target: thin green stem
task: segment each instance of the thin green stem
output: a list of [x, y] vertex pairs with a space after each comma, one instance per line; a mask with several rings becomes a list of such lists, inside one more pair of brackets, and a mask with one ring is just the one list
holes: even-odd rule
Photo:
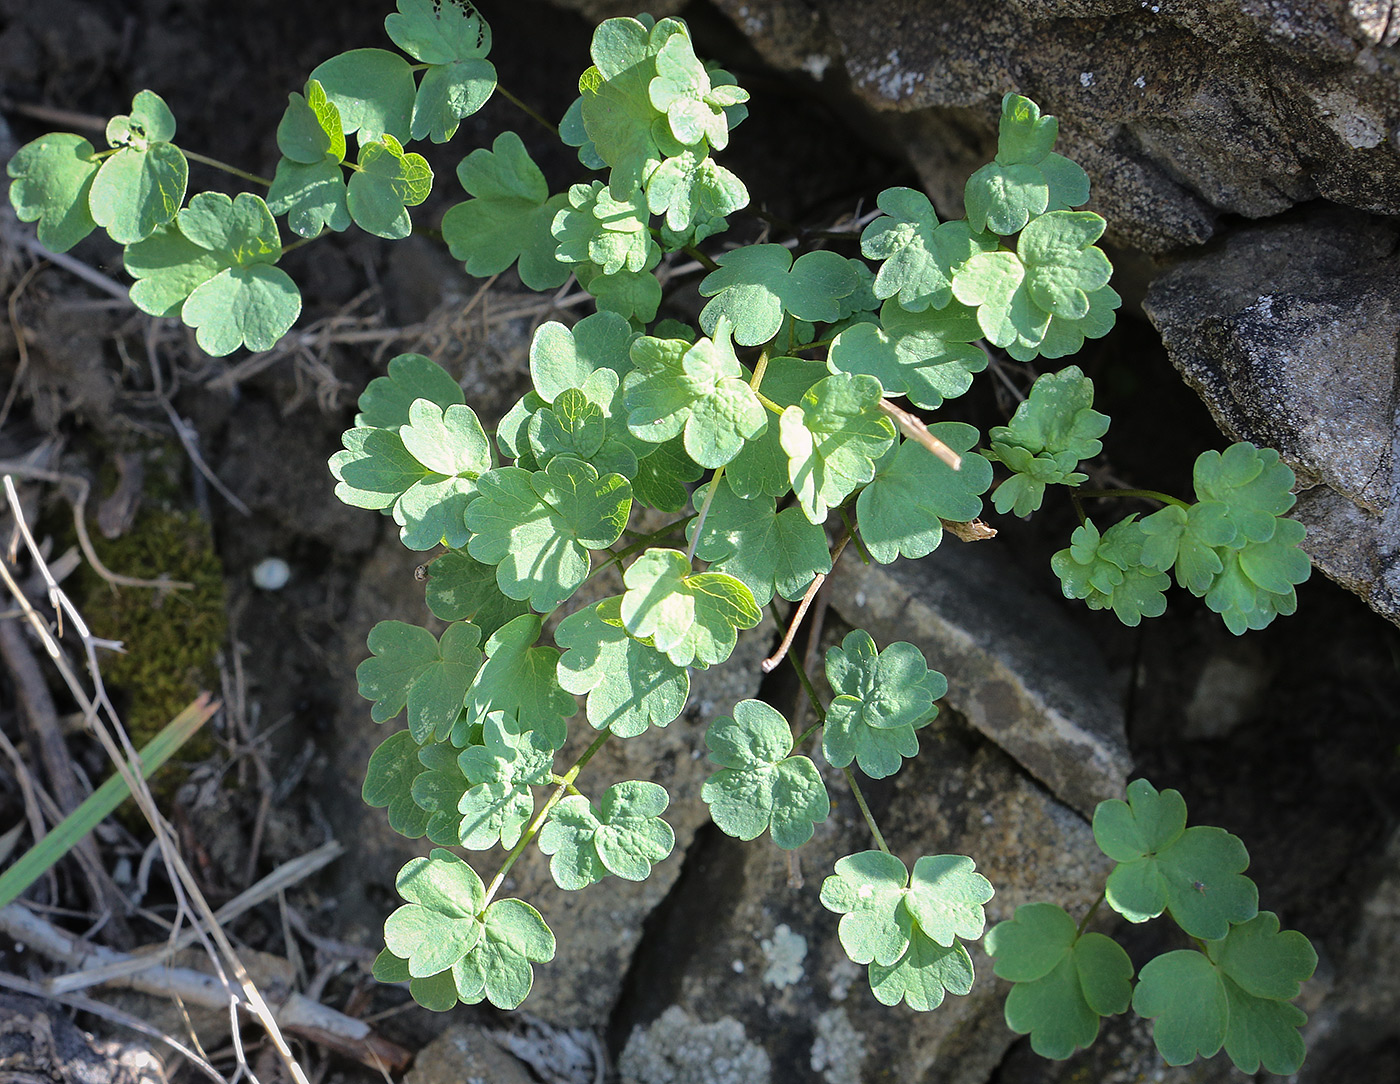
[[1105, 902], [1106, 896], [1106, 891], [1101, 893], [1085, 914], [1077, 925], [1076, 934], [1076, 938], [1082, 934], [1101, 905]]
[[804, 352], [815, 349], [819, 349], [829, 347], [834, 341], [834, 337], [815, 341], [801, 345], [796, 348], [796, 352]]
[[855, 799], [879, 850], [887, 854], [891, 853], [889, 848], [875, 821], [867, 803], [850, 767], [846, 767], [842, 770]]
[[824, 726], [824, 719], [813, 724], [803, 731], [794, 744], [794, 749], [798, 749], [805, 744], [808, 739]]
[[856, 526], [847, 509], [843, 506], [839, 510], [843, 522], [850, 537], [855, 543], [863, 564], [868, 566], [872, 563], [872, 559], [857, 531]]
[[1191, 507], [1190, 503], [1174, 496], [1158, 491], [1146, 489], [1081, 489], [1076, 491], [1077, 495], [1083, 498], [1140, 498], [1153, 500], [1187, 509]]
[[301, 247], [311, 242], [313, 238], [301, 237], [282, 247], [282, 256]]
[[692, 561], [702, 532], [705, 520], [724, 473], [725, 466], [721, 465], [715, 472], [710, 486], [703, 503], [699, 510], [695, 528], [685, 554], [687, 562]]
[[780, 417], [784, 412], [783, 408], [760, 392], [755, 390], [754, 394], [762, 405], [770, 412]]
[[529, 105], [497, 83], [496, 91], [503, 97], [551, 132], [557, 137], [559, 133], [558, 127]]
[[251, 182], [270, 188], [273, 182], [269, 179], [259, 176], [213, 158], [182, 148], [181, 152], [189, 159], [212, 167]]
[[678, 519], [639, 539], [613, 554], [609, 559], [590, 571], [584, 582], [589, 580], [606, 569], [618, 563], [627, 557], [648, 547], [653, 543], [673, 533], [678, 527], [682, 527], [695, 517], [691, 515]]
[[702, 251], [695, 244], [688, 244], [683, 247], [684, 251], [700, 264], [708, 271], [713, 272], [719, 269], [720, 265], [713, 259]]
[[[751, 389], [757, 394], [764, 378], [770, 357], [771, 342], [762, 348], [760, 355], [755, 365], [750, 382]], [[771, 402], [760, 395], [760, 399], [766, 405]]]
[[482, 907], [483, 912], [493, 899], [510, 870], [523, 852], [533, 840], [554, 807], [571, 787], [581, 770], [612, 735], [611, 731], [605, 729], [598, 736], [563, 775], [559, 777], [554, 791], [509, 853], [487, 887]]

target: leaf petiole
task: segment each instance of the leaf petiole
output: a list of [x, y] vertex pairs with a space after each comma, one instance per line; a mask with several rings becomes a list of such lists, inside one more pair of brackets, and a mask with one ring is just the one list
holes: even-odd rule
[[1146, 489], [1081, 489], [1077, 491], [1077, 496], [1083, 498], [1139, 498], [1152, 500], [1186, 509], [1191, 507], [1190, 503], [1174, 496], [1158, 491]]
[[611, 731], [603, 730], [567, 771], [561, 776], [556, 777], [558, 781], [553, 792], [517, 842], [487, 886], [480, 914], [484, 914], [511, 868], [538, 833], [554, 807], [571, 790], [578, 793], [572, 786], [580, 771], [612, 735]]
[[509, 91], [498, 82], [495, 89], [503, 97], [547, 129], [557, 137], [559, 133], [558, 127], [547, 119], [539, 112]]
[[186, 158], [209, 166], [251, 182], [270, 188], [273, 182], [268, 179], [215, 159], [180, 147], [181, 152]]
[[848, 766], [842, 770], [863, 817], [879, 850], [886, 854], [891, 853], [876, 823], [852, 771]]

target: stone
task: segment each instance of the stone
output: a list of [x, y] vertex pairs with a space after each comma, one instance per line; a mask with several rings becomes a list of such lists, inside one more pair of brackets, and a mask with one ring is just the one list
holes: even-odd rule
[[854, 626], [868, 630], [880, 646], [899, 640], [912, 641], [949, 680], [947, 702], [976, 729], [999, 745], [1062, 800], [1088, 818], [1099, 801], [1120, 795], [1131, 767], [1121, 709], [1115, 698], [1115, 687], [1094, 646], [996, 548], [996, 541], [962, 544], [950, 540], [927, 559], [866, 566], [848, 549], [830, 583], [832, 607]]
[[1394, 252], [1400, 233], [1393, 225], [1356, 212], [1324, 207], [1283, 221], [1239, 229], [1218, 248], [1184, 260], [1158, 278], [1149, 289], [1143, 308], [1160, 332], [1172, 362], [1205, 401], [1221, 429], [1235, 439], [1273, 447], [1298, 474], [1303, 491], [1293, 515], [1310, 529], [1305, 546], [1317, 567], [1363, 597], [1379, 613], [1400, 623], [1400, 475], [1397, 471], [1397, 345], [1400, 341], [1400, 282], [1394, 272]]
[[459, 1024], [450, 1026], [416, 1056], [413, 1068], [404, 1076], [404, 1084], [531, 1084], [534, 1078], [524, 1064], [502, 1048], [481, 1028]]
[[710, 1023], [702, 1023], [678, 1006], [671, 1006], [651, 1026], [634, 1031], [622, 1055], [620, 1068], [623, 1084], [767, 1084], [771, 1079], [770, 1060], [764, 1051], [748, 1039], [741, 1024], [729, 1016]]
[[[1015, 1038], [1001, 1017], [1007, 984], [995, 979], [980, 945], [969, 946], [979, 978], [967, 997], [949, 995], [937, 1010], [919, 1014], [878, 1004], [869, 988], [866, 969], [850, 962], [837, 938], [838, 917], [820, 905], [819, 888], [839, 857], [872, 848], [871, 836], [838, 769], [822, 772], [834, 804], [831, 816], [798, 852], [781, 851], [766, 837], [743, 844], [712, 831], [701, 837], [667, 907], [653, 922], [629, 987], [639, 993], [618, 1008], [630, 1038], [620, 1063], [625, 1082], [708, 1081], [709, 1077], [633, 1072], [640, 1044], [655, 1065], [654, 1046], [682, 1046], [699, 1025], [711, 1025], [761, 1048], [777, 1080], [804, 1080], [843, 1084], [882, 1078], [971, 1084], [985, 1081]], [[997, 890], [986, 911], [989, 927], [1031, 900], [1053, 900], [1081, 915], [1099, 893], [1110, 864], [1096, 849], [1086, 820], [1050, 795], [997, 747], [947, 712], [921, 732], [920, 755], [889, 781], [861, 784], [891, 850], [911, 868], [919, 854], [968, 854]]]
[[900, 140], [942, 214], [958, 216], [965, 177], [993, 154], [1000, 99], [1008, 90], [1026, 94], [1060, 119], [1060, 150], [1085, 166], [1095, 185], [1090, 207], [1109, 219], [1109, 241], [1158, 253], [1201, 243], [1218, 231], [1222, 215], [1269, 216], [1318, 197], [1379, 214], [1400, 213], [1400, 155], [1395, 154], [1394, 119], [1400, 112], [1400, 71], [1392, 51], [1400, 30], [1387, 5], [1367, 0], [1306, 0], [1286, 5], [1227, 0], [1185, 4], [1141, 0], [1022, 0], [992, 5], [975, 0], [948, 0], [935, 8], [916, 0], [716, 0], [769, 63], [790, 71], [820, 72], [824, 85], [839, 84], [842, 69], [854, 96]]

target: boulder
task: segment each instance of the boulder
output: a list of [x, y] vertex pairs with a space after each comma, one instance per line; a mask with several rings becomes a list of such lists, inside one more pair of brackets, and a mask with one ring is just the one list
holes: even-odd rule
[[1218, 247], [1186, 259], [1153, 281], [1144, 304], [1175, 366], [1206, 402], [1220, 428], [1234, 438], [1274, 447], [1299, 476], [1303, 490], [1293, 515], [1309, 528], [1305, 547], [1319, 568], [1361, 596], [1380, 614], [1400, 623], [1400, 475], [1396, 472], [1397, 346], [1400, 342], [1400, 289], [1395, 252], [1400, 233], [1393, 224], [1357, 212], [1318, 206], [1280, 220], [1236, 230]]

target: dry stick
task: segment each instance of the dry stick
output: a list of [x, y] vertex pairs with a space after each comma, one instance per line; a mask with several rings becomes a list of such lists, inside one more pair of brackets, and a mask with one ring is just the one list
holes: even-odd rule
[[[827, 578], [828, 573], [818, 573], [806, 591], [791, 619], [787, 630], [778, 648], [772, 656], [763, 660], [760, 665], [763, 673], [771, 673], [787, 655], [795, 638], [798, 629], [821, 587]], [[833, 568], [851, 537], [848, 532], [843, 534], [832, 554], [831, 560]]]
[[[0, 461], [0, 473], [6, 476], [15, 475], [56, 484], [71, 484], [77, 489], [77, 496], [70, 499], [73, 514], [75, 533], [86, 560], [100, 577], [115, 585], [139, 588], [178, 590], [192, 590], [194, 584], [162, 578], [150, 580], [122, 575], [109, 570], [95, 552], [85, 521], [85, 509], [90, 490], [88, 480], [78, 475], [47, 470], [12, 461]], [[16, 520], [22, 520], [16, 505]]]
[[[331, 840], [310, 852], [283, 864], [225, 904], [214, 915], [221, 924], [228, 923], [269, 898], [314, 874], [344, 853], [344, 846], [337, 841]], [[187, 930], [160, 944], [135, 949], [127, 962], [97, 966], [49, 980], [48, 988], [57, 993], [75, 992], [158, 966], [176, 952], [188, 947], [198, 938], [195, 932]]]
[[[216, 977], [193, 969], [162, 965], [153, 967], [150, 960], [99, 946], [86, 945], [38, 917], [17, 903], [0, 908], [0, 930], [36, 951], [71, 968], [80, 969], [89, 964], [118, 971], [117, 977], [107, 980], [109, 984], [146, 993], [175, 998], [200, 1007], [218, 1009], [228, 1004], [228, 993]], [[402, 1069], [411, 1058], [411, 1053], [374, 1034], [368, 1024], [292, 992], [275, 1009], [275, 1020], [289, 1031], [303, 1035], [372, 1067], [379, 1063]], [[40, 984], [46, 996], [51, 984]]]
[[[20, 627], [13, 621], [0, 622], [0, 654], [12, 676], [21, 710], [33, 735], [61, 815], [67, 816], [83, 801], [59, 727], [56, 707], [36, 660], [24, 640]], [[88, 880], [95, 906], [109, 913], [120, 928], [125, 929], [126, 901], [103, 867], [95, 839], [88, 834], [73, 847]]]
[[950, 447], [929, 432], [928, 428], [919, 418], [897, 406], [883, 397], [878, 404], [880, 410], [895, 423], [897, 427], [904, 435], [920, 444], [954, 470], [959, 470], [961, 466], [961, 456]]
[[[22, 793], [26, 814], [33, 838], [36, 842], [44, 837], [47, 831], [38, 797], [39, 784], [33, 780], [26, 764], [3, 730], [0, 730], [0, 748], [10, 760]], [[51, 866], [46, 872], [50, 882], [51, 895], [54, 900], [58, 899], [56, 876]]]
[[0, 408], [0, 429], [2, 429], [17, 396], [29, 363], [29, 352], [23, 328], [19, 320], [18, 309], [18, 301], [33, 278], [44, 265], [36, 262], [22, 276], [9, 297], [7, 306], [10, 325], [15, 341], [19, 359], [10, 387]]
[[[192, 905], [205, 925], [194, 924], [227, 992], [233, 1042], [242, 1067], [248, 1071], [236, 1018], [240, 990], [296, 1084], [310, 1084], [287, 1043], [274, 1016], [216, 919], [183, 857], [140, 772], [132, 769], [138, 756], [105, 690], [96, 656], [96, 644], [78, 610], [54, 579], [25, 521], [12, 477], [7, 474], [3, 479], [6, 496], [14, 515], [16, 529], [47, 585], [51, 601], [62, 613], [66, 613], [82, 640], [89, 674], [94, 684], [94, 695], [89, 697], [43, 617], [38, 613], [2, 561], [0, 575], [42, 642], [116, 768], [123, 777], [156, 836], [162, 858], [175, 890], [182, 914]], [[237, 990], [222, 969], [221, 956], [229, 965], [238, 983]], [[121, 746], [106, 723], [111, 720]]]
[[55, 253], [48, 250], [35, 238], [25, 237], [18, 244], [32, 254], [72, 274], [116, 299], [122, 301], [126, 306], [134, 308], [127, 289], [110, 277], [65, 253]]
[[5, 972], [0, 972], [0, 986], [32, 997], [51, 999], [76, 1010], [97, 1016], [109, 1022], [135, 1031], [168, 1045], [206, 1075], [219, 1084], [227, 1084], [226, 1079], [207, 1061], [178, 1040], [134, 1016], [101, 1002], [78, 995], [56, 995], [48, 991], [41, 985]]

